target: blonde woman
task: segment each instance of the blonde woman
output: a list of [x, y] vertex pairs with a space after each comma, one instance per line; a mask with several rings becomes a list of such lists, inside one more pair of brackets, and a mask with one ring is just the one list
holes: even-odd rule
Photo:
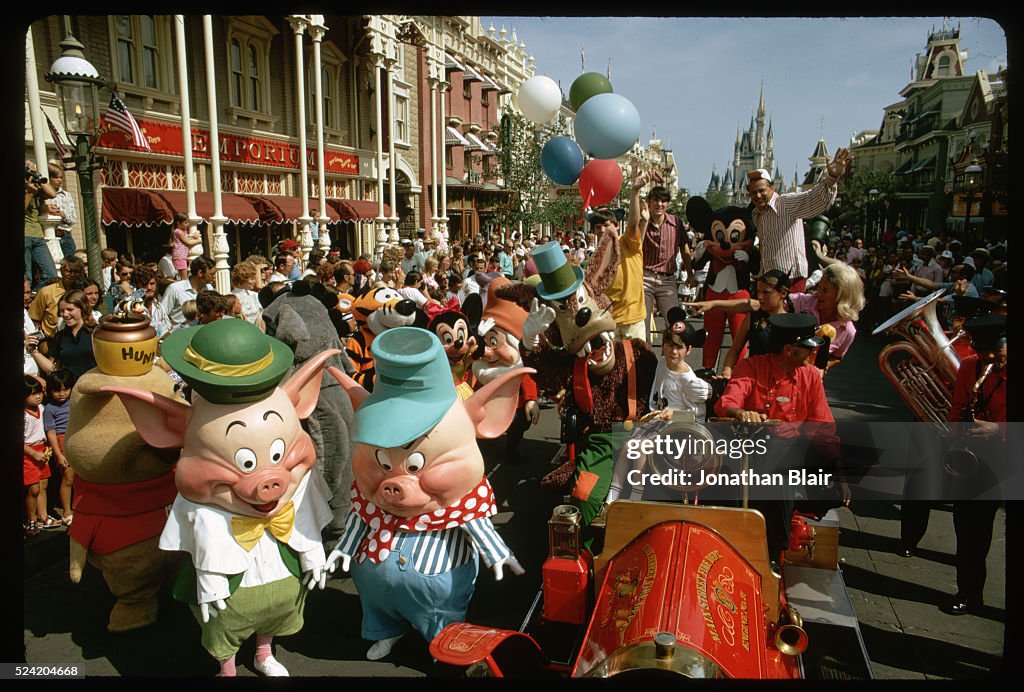
[[788, 295], [794, 312], [805, 312], [815, 315], [819, 325], [830, 325], [837, 331], [830, 344], [829, 368], [840, 362], [853, 342], [856, 332], [854, 324], [865, 304], [863, 281], [853, 267], [844, 263], [833, 263], [824, 268], [821, 280], [814, 294], [792, 293]]

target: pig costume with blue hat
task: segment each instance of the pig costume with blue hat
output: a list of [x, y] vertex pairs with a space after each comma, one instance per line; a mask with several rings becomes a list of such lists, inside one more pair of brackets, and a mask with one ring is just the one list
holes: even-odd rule
[[516, 574], [524, 572], [489, 520], [498, 510], [475, 437], [493, 438], [502, 434], [515, 415], [520, 380], [533, 371], [525, 368], [507, 372], [465, 400], [458, 398], [442, 343], [431, 331], [401, 326], [381, 333], [371, 346], [378, 370], [372, 395], [335, 368], [327, 367], [349, 393], [355, 407], [352, 507], [344, 532], [328, 559], [328, 572], [340, 561], [344, 570], [351, 570], [363, 607], [362, 637], [375, 641], [366, 655], [371, 661], [384, 657], [411, 626], [429, 641], [448, 625], [463, 620], [473, 592], [480, 558], [500, 581], [505, 564]]
[[320, 539], [322, 529], [331, 521], [330, 492], [315, 464], [316, 454], [312, 440], [299, 424], [316, 406], [324, 362], [340, 351], [331, 349], [310, 360], [282, 385], [281, 381], [294, 360], [291, 348], [245, 321], [229, 319], [175, 332], [166, 338], [161, 352], [170, 366], [193, 388], [192, 407], [150, 392], [109, 386], [105, 390], [119, 395], [143, 438], [154, 447], [182, 447], [174, 476], [178, 491], [159, 542], [161, 550], [186, 552], [189, 557], [174, 586], [175, 597], [190, 604], [201, 628], [203, 646], [220, 664], [220, 675], [235, 675], [234, 655], [247, 638], [257, 635], [255, 670], [269, 676], [288, 676], [288, 670], [271, 654], [272, 637], [297, 633], [302, 628], [305, 597], [311, 587], [324, 584], [325, 551]]

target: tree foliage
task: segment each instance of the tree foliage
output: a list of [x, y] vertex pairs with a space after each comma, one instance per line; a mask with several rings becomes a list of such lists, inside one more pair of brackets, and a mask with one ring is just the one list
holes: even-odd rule
[[857, 174], [850, 179], [841, 181], [838, 194], [843, 198], [844, 204], [856, 205], [859, 201], [862, 205], [870, 201], [868, 192], [873, 189], [878, 190], [879, 197], [889, 196], [897, 191], [897, 178], [892, 174], [879, 171], [865, 171]]
[[[503, 180], [504, 187], [508, 192], [496, 208], [496, 220], [507, 228], [517, 227], [521, 222], [525, 229], [544, 221], [556, 223], [556, 219], [563, 221], [570, 212], [566, 202], [561, 201], [561, 194], [554, 202], [549, 199], [553, 184], [546, 176], [541, 165], [541, 153], [543, 146], [549, 138], [565, 129], [565, 123], [561, 116], [550, 132], [535, 131], [532, 124], [521, 114], [507, 107], [502, 115], [500, 129], [500, 150], [498, 156], [498, 173]], [[553, 204], [555, 209], [548, 210]]]

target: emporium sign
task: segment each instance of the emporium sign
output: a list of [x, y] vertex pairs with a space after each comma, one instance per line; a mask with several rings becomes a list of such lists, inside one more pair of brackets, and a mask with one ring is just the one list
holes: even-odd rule
[[[220, 161], [250, 165], [259, 165], [298, 170], [301, 149], [293, 144], [260, 138], [239, 136], [221, 133], [219, 137]], [[139, 125], [150, 146], [152, 153], [179, 156], [183, 156], [182, 127], [178, 125], [139, 120]], [[325, 150], [324, 172], [346, 175], [359, 175], [359, 158], [354, 154]], [[97, 146], [126, 150], [138, 151], [131, 143], [130, 137], [119, 129], [104, 129], [96, 143]], [[208, 131], [198, 128], [191, 128], [193, 157], [210, 160], [210, 136]], [[316, 170], [316, 149], [307, 149], [307, 162], [309, 170]]]

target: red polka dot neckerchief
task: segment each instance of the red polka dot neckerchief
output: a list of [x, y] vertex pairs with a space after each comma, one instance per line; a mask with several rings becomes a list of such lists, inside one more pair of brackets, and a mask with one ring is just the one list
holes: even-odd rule
[[403, 518], [388, 513], [360, 494], [354, 483], [351, 490], [352, 508], [369, 528], [369, 532], [356, 554], [360, 559], [364, 557], [375, 563], [382, 563], [389, 556], [398, 531], [417, 532], [435, 531], [456, 527], [482, 517], [490, 517], [497, 513], [493, 490], [485, 476], [478, 485], [453, 505], [416, 516]]

